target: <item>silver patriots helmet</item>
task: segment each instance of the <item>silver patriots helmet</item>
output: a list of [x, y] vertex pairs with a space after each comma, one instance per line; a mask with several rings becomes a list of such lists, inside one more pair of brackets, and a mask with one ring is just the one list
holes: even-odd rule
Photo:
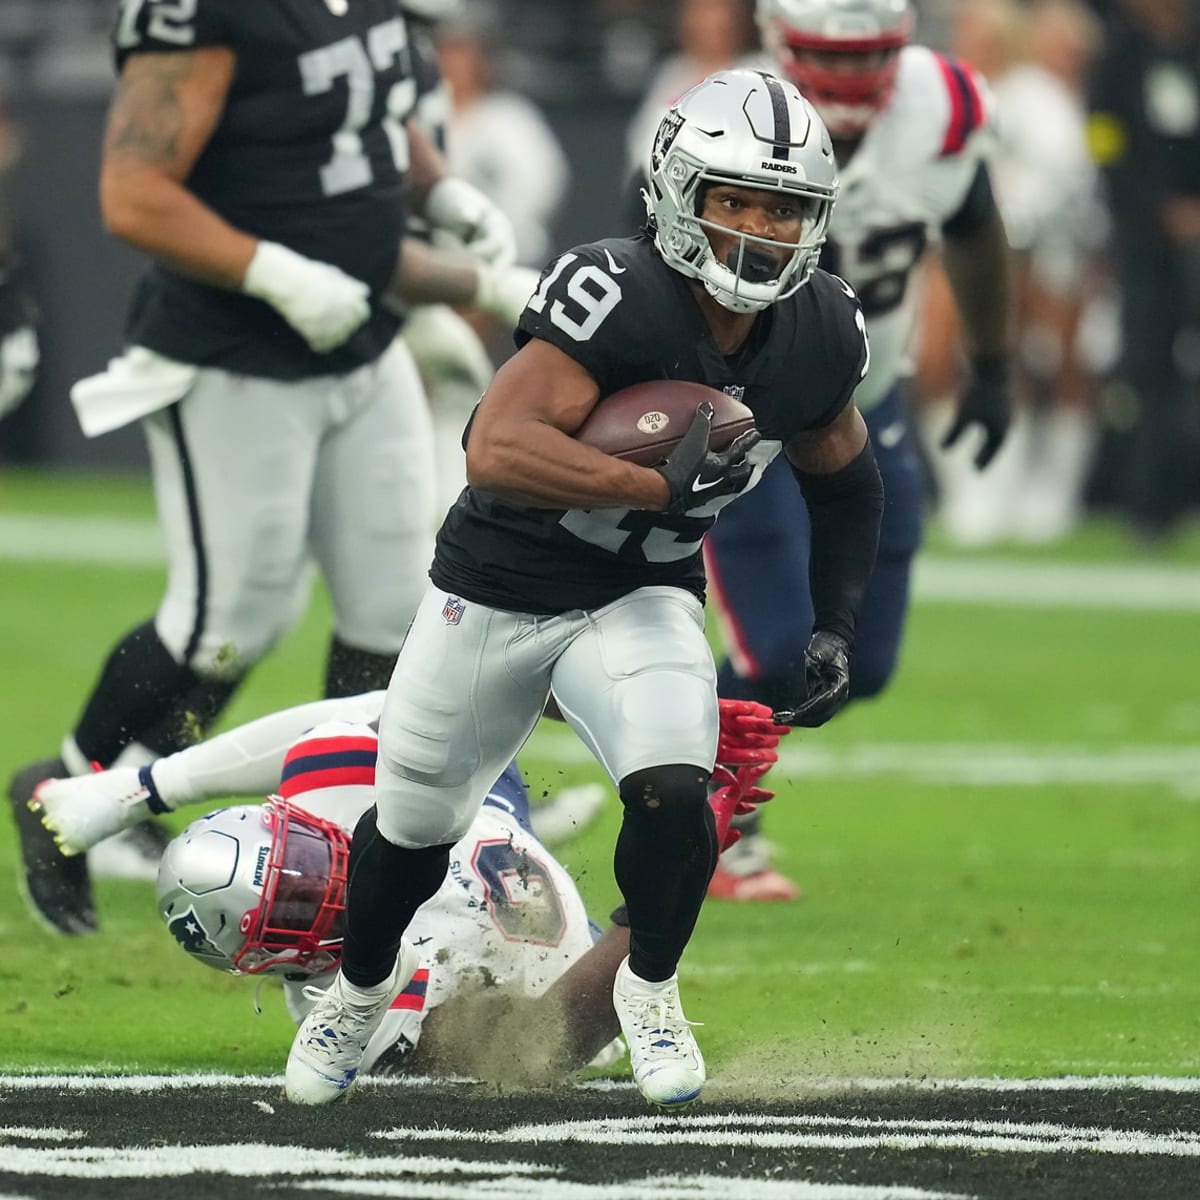
[[[816, 107], [834, 137], [860, 136], [892, 95], [899, 64], [899, 53], [910, 37], [915, 19], [910, 0], [757, 0], [756, 15], [764, 44], [780, 64], [780, 69]], [[821, 62], [813, 55], [838, 56]]]
[[157, 880], [158, 909], [169, 930], [187, 953], [208, 966], [236, 973], [316, 974], [336, 966], [341, 956], [349, 843], [345, 830], [277, 797], [270, 797], [265, 804], [224, 808], [193, 822], [168, 845], [161, 860]]
[[[738, 69], [717, 72], [684, 94], [663, 116], [652, 149], [646, 202], [656, 246], [669, 267], [695, 279], [727, 310], [743, 313], [758, 311], [797, 291], [810, 278], [826, 236], [831, 209], [839, 187], [830, 136], [817, 113], [791, 83], [759, 71]], [[705, 186], [730, 185], [781, 192], [801, 201], [802, 227], [798, 243], [781, 243], [709, 224], [700, 217]], [[707, 227], [738, 237], [739, 245], [732, 262], [719, 262], [706, 235]], [[791, 252], [773, 278], [761, 279], [764, 254], [755, 252], [756, 245]]]

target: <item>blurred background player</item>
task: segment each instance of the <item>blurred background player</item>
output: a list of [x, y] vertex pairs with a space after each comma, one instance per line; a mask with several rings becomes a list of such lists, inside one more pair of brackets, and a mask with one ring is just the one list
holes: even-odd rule
[[[965, 0], [953, 9], [951, 47], [989, 80], [995, 100], [997, 140], [992, 165], [996, 195], [1014, 251], [1016, 309], [1015, 422], [1003, 449], [988, 472], [975, 472], [965, 451], [929, 456], [937, 479], [939, 521], [951, 538], [962, 545], [983, 545], [1005, 537], [1033, 543], [1055, 542], [1070, 532], [1081, 516], [1085, 487], [1096, 449], [1095, 378], [1111, 363], [1112, 349], [1096, 352], [1094, 336], [1084, 337], [1112, 300], [1098, 265], [1098, 252], [1109, 229], [1088, 147], [1083, 89], [1086, 72], [1099, 44], [1099, 23], [1079, 0]], [[942, 272], [932, 262], [924, 280], [917, 354], [922, 423], [935, 433], [944, 426], [961, 378], [962, 351], [956, 305]]]
[[1088, 83], [1089, 142], [1104, 179], [1112, 220], [1112, 253], [1120, 294], [1121, 357], [1117, 370], [1123, 393], [1126, 431], [1118, 440], [1111, 465], [1116, 503], [1139, 542], [1150, 546], [1176, 531], [1200, 501], [1200, 12], [1193, 0], [1119, 0], [1111, 5], [1110, 31]]
[[178, 8], [127, 3], [112, 34], [121, 77], [108, 115], [100, 177], [101, 210], [108, 229], [152, 258], [128, 312], [127, 350], [105, 373], [77, 384], [72, 395], [84, 431], [92, 436], [140, 419], [147, 438], [169, 574], [159, 612], [115, 646], [60, 755], [18, 770], [8, 789], [24, 845], [26, 891], [40, 917], [61, 933], [95, 930], [86, 863], [46, 857], [23, 807], [38, 780], [119, 761], [142, 761], [187, 743], [210, 724], [248, 671], [291, 626], [306, 604], [310, 554], [324, 575], [335, 617], [324, 677], [326, 695], [352, 694], [385, 683], [426, 577], [433, 520], [432, 441], [423, 391], [386, 289], [398, 263], [406, 204], [489, 264], [512, 260], [512, 227], [494, 205], [466, 182], [447, 177], [435, 148], [408, 118], [417, 96], [413, 48], [404, 14], [392, 0], [304, 7], [301, 18], [282, 0], [246, 7], [232, 0], [201, 0]]
[[[513, 224], [517, 263], [542, 265], [550, 251], [550, 223], [565, 197], [571, 174], [563, 149], [538, 106], [517, 91], [494, 85], [493, 47], [499, 32], [499, 14], [488, 4], [441, 3], [436, 23], [424, 22], [414, 30], [414, 41], [429, 45], [428, 56], [440, 77], [418, 100], [416, 118], [445, 155], [449, 171], [475, 185], [494, 202]], [[436, 511], [438, 522], [466, 483], [462, 433], [471, 412], [491, 380], [495, 362], [504, 357], [519, 311], [491, 317], [478, 311], [464, 313], [443, 305], [424, 305], [409, 313], [404, 332], [426, 388], [432, 419], [437, 462]], [[429, 232], [435, 246], [456, 243], [443, 232]], [[531, 270], [526, 296], [533, 291], [538, 271]]]
[[[223, 809], [193, 823], [167, 846], [158, 873], [158, 909], [181, 947], [204, 964], [224, 970], [283, 976], [288, 1009], [298, 1021], [309, 1009], [308, 987], [326, 985], [340, 958], [349, 835], [371, 801], [383, 691], [312, 703], [270, 715], [144, 766], [44, 782], [36, 792], [36, 809], [68, 851], [78, 854], [150, 813], [263, 791], [271, 794], [268, 804]], [[367, 1049], [363, 1069], [398, 1069], [498, 1075], [502, 1082], [539, 1081], [588, 1062], [618, 1034], [611, 999], [613, 974], [628, 951], [628, 929], [619, 909], [613, 925], [596, 939], [573, 881], [531, 830], [528, 794], [515, 762], [493, 784], [466, 836], [452, 850], [445, 882], [414, 918], [413, 937], [423, 964], [394, 1002]], [[761, 706], [728, 703], [722, 707], [718, 755], [721, 786], [712, 799], [719, 837], [725, 838], [733, 809], [771, 798], [753, 784], [775, 759], [780, 730]], [[412, 1054], [434, 1009], [445, 1028]], [[461, 1020], [438, 1008], [456, 996], [461, 1000]], [[530, 1008], [520, 1000], [548, 993], [544, 1006]]]
[[[772, 68], [791, 80], [820, 113], [833, 138], [841, 186], [821, 260], [822, 267], [846, 279], [858, 294], [870, 338], [870, 365], [855, 395], [867, 422], [884, 483], [885, 505], [875, 570], [858, 613], [850, 680], [851, 699], [873, 698], [885, 688], [896, 667], [908, 608], [911, 565], [921, 540], [922, 480], [904, 392], [915, 307], [914, 273], [928, 247], [939, 242], [969, 346], [968, 369], [945, 446], [972, 430], [975, 466], [985, 469], [1005, 437], [1010, 413], [1010, 317], [1009, 250], [986, 163], [990, 102], [983, 83], [968, 65], [909, 42], [914, 15], [907, 0], [759, 0], [757, 16]], [[809, 580], [808, 514], [781, 461], [767, 469], [761, 485], [734, 503], [708, 540], [705, 554], [711, 593], [729, 651], [718, 678], [722, 696], [751, 698], [776, 707], [803, 685], [812, 620]], [[740, 900], [787, 900], [799, 894], [795, 884], [771, 868], [767, 844], [755, 828], [747, 828], [733, 852], [721, 858], [709, 894]]]
[[15, 168], [20, 152], [17, 138], [6, 122], [4, 114], [0, 109], [0, 421], [21, 403], [35, 382], [39, 357], [39, 348], [36, 330], [36, 307], [20, 281], [14, 245], [14, 235], [8, 184], [9, 175]]

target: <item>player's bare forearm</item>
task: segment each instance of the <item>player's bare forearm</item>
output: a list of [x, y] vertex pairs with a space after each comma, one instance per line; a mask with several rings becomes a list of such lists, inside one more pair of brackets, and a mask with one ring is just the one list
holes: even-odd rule
[[445, 252], [414, 238], [404, 238], [397, 264], [387, 288], [387, 296], [410, 304], [446, 304], [456, 307], [472, 305], [479, 290], [480, 270], [477, 260]]
[[530, 507], [594, 509], [605, 508], [665, 509], [670, 500], [667, 482], [658, 472], [609, 456], [570, 437], [598, 401], [598, 385], [579, 364], [548, 343], [534, 339], [501, 367], [476, 412], [466, 446], [467, 479], [471, 486]]
[[860, 454], [869, 437], [865, 423], [852, 398], [833, 421], [821, 428], [802, 432], [791, 439], [785, 446], [786, 457], [796, 470], [809, 475], [830, 475], [848, 465]]
[[234, 290], [240, 286], [258, 240], [232, 226], [188, 190], [185, 182], [219, 121], [236, 62], [230, 50], [216, 47], [183, 53], [134, 55], [126, 62], [108, 113], [100, 178], [100, 205], [109, 232], [155, 257], [169, 267], [209, 283]]
[[943, 248], [943, 261], [963, 324], [970, 352], [975, 355], [993, 356], [1006, 354], [1011, 349], [1015, 308], [1012, 253], [999, 211], [993, 202], [990, 210], [980, 222], [968, 232], [946, 236]]
[[406, 126], [408, 138], [410, 163], [405, 178], [405, 200], [410, 212], [423, 213], [429, 192], [435, 183], [446, 175], [446, 166], [444, 158], [428, 135], [413, 121], [409, 121]]

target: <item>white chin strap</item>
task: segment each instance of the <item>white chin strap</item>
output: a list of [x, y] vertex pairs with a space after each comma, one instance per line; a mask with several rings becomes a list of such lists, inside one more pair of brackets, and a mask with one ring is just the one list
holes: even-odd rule
[[712, 260], [702, 273], [702, 281], [706, 290], [721, 306], [729, 311], [742, 314], [761, 311], [773, 304], [779, 293], [778, 283], [767, 285], [753, 285], [740, 279], [724, 265]]

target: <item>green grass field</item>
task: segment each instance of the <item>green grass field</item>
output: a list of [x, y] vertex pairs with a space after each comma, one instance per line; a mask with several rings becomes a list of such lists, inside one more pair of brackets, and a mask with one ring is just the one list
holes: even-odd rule
[[[924, 589], [914, 607], [902, 668], [885, 700], [847, 712], [828, 729], [789, 736], [767, 825], [783, 867], [803, 885], [806, 898], [791, 906], [709, 904], [684, 964], [684, 995], [717, 1079], [753, 1078], [761, 1088], [796, 1075], [1200, 1075], [1200, 634], [1200, 536], [1193, 530], [1152, 560], [1136, 554], [1116, 527], [1097, 523], [1058, 552], [1005, 550], [980, 559], [932, 545], [930, 555], [957, 579], [981, 564], [1002, 565], [1019, 584], [1055, 562], [1071, 563], [1065, 598], [1053, 603], [949, 601]], [[281, 1069], [292, 1031], [272, 984], [263, 988], [261, 1017], [254, 1012], [254, 984], [208, 971], [184, 958], [157, 921], [150, 885], [104, 881], [97, 889], [104, 931], [83, 941], [52, 938], [26, 914], [12, 878], [0, 891], [0, 984], [5, 1032], [0, 1071], [204, 1069], [275, 1073]], [[0, 774], [55, 751], [113, 639], [153, 610], [162, 577], [157, 567], [68, 561], [54, 549], [72, 530], [101, 559], [113, 523], [149, 520], [153, 506], [141, 480], [99, 480], [17, 473], [0, 478], [0, 572], [3, 576]], [[226, 719], [230, 724], [318, 694], [328, 612], [318, 594], [304, 623], [250, 679]], [[600, 918], [615, 900], [610, 853], [619, 810], [614, 798], [601, 821], [559, 851]], [[522, 759], [533, 794], [601, 777], [567, 732], [541, 730]], [[1145, 584], [1143, 602], [1113, 587], [1112, 567]], [[3, 820], [0, 848], [15, 877], [15, 836]], [[1153, 601], [1168, 584], [1184, 597], [1172, 608]]]

